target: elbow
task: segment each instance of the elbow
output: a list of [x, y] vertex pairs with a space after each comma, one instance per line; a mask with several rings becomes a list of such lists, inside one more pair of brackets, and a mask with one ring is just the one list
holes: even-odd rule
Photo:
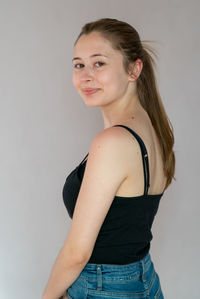
[[72, 244], [68, 243], [70, 242], [65, 242], [65, 243], [62, 249], [63, 254], [65, 258], [65, 259], [70, 260], [70, 263], [74, 265], [75, 264], [82, 264], [80, 265], [86, 264], [89, 260], [92, 253], [90, 249], [86, 248], [83, 249], [83, 246], [81, 249], [81, 246]]
[[79, 264], [87, 264], [88, 260], [89, 262], [90, 255], [85, 253], [80, 252], [77, 254], [76, 255], [74, 251], [73, 255], [73, 259], [74, 263]]
[[88, 260], [89, 261], [91, 254], [83, 252], [79, 249], [80, 250], [76, 250], [72, 249], [74, 250], [70, 250], [70, 254], [69, 255], [72, 262], [72, 264], [81, 264], [79, 265], [87, 264]]

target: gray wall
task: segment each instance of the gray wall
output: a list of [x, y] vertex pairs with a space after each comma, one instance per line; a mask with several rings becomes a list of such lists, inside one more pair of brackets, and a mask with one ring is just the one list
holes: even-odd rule
[[66, 176], [87, 153], [92, 137], [104, 127], [99, 108], [91, 109], [85, 106], [72, 84], [72, 64], [73, 44], [83, 24], [101, 17], [112, 17], [127, 21], [138, 30], [142, 39], [151, 39], [159, 41], [154, 46], [159, 52], [158, 68], [157, 74], [161, 93], [166, 110], [174, 128], [176, 161], [176, 180], [166, 191], [161, 203], [153, 228], [154, 238], [151, 249], [152, 258], [159, 274], [164, 294], [166, 299], [198, 299], [200, 264], [198, 254], [200, 249], [199, 234], [199, 212], [200, 204], [198, 187], [200, 170], [199, 155], [200, 142], [197, 130], [199, 126], [199, 53], [200, 49], [199, 32], [200, 25], [199, 16], [200, 5], [198, 1], [175, 0], [167, 1], [135, 1], [103, 0], [99, 1], [29, 0], [0, 0], [0, 9], [0, 126], [1, 145], [0, 150], [0, 198], [1, 202], [0, 217], [0, 299], [31, 299], [40, 298], [54, 261], [69, 230], [70, 220], [64, 206], [61, 193]]

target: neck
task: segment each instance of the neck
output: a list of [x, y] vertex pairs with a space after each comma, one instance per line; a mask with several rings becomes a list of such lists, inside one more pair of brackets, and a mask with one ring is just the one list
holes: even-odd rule
[[111, 127], [114, 125], [118, 124], [122, 124], [135, 119], [137, 118], [137, 113], [143, 109], [137, 97], [135, 97], [130, 99], [130, 100], [125, 102], [121, 101], [117, 102], [118, 101], [114, 101], [105, 107], [106, 106], [101, 107], [104, 123], [104, 129]]

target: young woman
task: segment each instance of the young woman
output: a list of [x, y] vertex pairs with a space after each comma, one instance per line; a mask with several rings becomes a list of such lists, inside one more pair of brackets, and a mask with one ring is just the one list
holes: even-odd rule
[[131, 25], [115, 19], [103, 18], [83, 26], [82, 30], [75, 43], [73, 62], [74, 67], [73, 78], [74, 85], [88, 107], [100, 107], [104, 123], [104, 129], [97, 134], [93, 139], [88, 153], [81, 163], [68, 175], [63, 190], [63, 199], [72, 222], [68, 236], [56, 260], [42, 298], [47, 299], [58, 299], [64, 292], [64, 298], [80, 299], [91, 298], [142, 298], [159, 299], [164, 298], [161, 288], [159, 276], [155, 270], [149, 251], [152, 238], [151, 227], [159, 206], [160, 199], [171, 182], [175, 172], [175, 158], [173, 150], [174, 141], [173, 128], [167, 116], [158, 91], [153, 66], [154, 61], [148, 50], [153, 51], [143, 45], [137, 32]]

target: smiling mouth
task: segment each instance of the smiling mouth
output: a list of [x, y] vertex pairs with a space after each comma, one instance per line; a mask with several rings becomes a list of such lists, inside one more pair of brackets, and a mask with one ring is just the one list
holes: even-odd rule
[[91, 89], [85, 89], [84, 88], [83, 93], [87, 95], [93, 94], [100, 90], [99, 88], [95, 88]]

